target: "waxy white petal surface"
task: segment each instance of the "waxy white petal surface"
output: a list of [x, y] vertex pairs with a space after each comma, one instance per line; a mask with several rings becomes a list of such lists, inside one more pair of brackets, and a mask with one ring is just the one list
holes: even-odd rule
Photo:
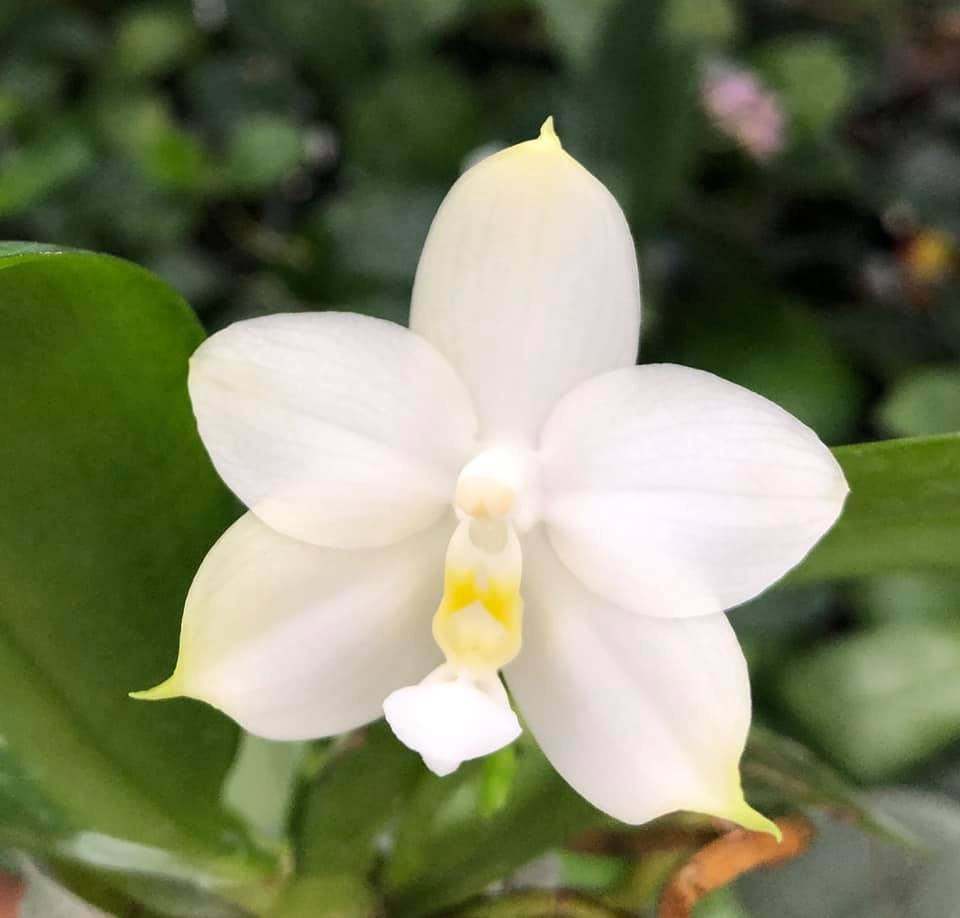
[[453, 528], [450, 519], [388, 548], [348, 551], [320, 548], [276, 533], [249, 512], [226, 532], [207, 555], [189, 591], [182, 626], [180, 656], [174, 676], [145, 697], [191, 696], [217, 706], [253, 734], [272, 739], [308, 739], [336, 734], [362, 725], [380, 716], [383, 699], [395, 689], [420, 680], [443, 659], [430, 634], [430, 618], [440, 599], [443, 553]]
[[766, 820], [743, 803], [737, 770], [750, 722], [750, 693], [746, 664], [732, 628], [723, 614], [676, 620], [663, 620], [634, 615], [591, 594], [569, 573], [540, 533], [526, 538], [526, 634], [521, 654], [504, 672], [522, 716], [555, 768], [580, 794], [603, 811], [627, 823], [640, 823], [680, 808], [732, 818], [755, 828], [769, 828]]
[[466, 678], [444, 677], [443, 672], [451, 667], [445, 666], [418, 685], [404, 687], [393, 693], [384, 701], [384, 712], [391, 729], [403, 743], [420, 754], [428, 767], [440, 776], [452, 773], [465, 761], [484, 756], [500, 749], [514, 741], [522, 732], [518, 719], [510, 707], [505, 692], [495, 674], [480, 684]]
[[442, 351], [458, 370], [474, 398], [484, 439], [501, 437], [531, 444], [555, 401], [576, 384], [596, 374], [636, 362], [640, 307], [635, 249], [623, 213], [607, 189], [562, 149], [551, 128], [545, 127], [541, 137], [490, 156], [464, 174], [447, 195], [432, 224], [417, 270], [411, 309], [411, 327]]
[[279, 314], [237, 323], [207, 339], [191, 360], [189, 387], [201, 437], [221, 477], [255, 514], [281, 533], [316, 544], [338, 548], [374, 547], [390, 544], [429, 526], [448, 510], [457, 475], [473, 445], [477, 425], [469, 394], [446, 360], [419, 337], [392, 322], [346, 313]]
[[848, 489], [840, 466], [814, 432], [772, 402], [706, 372], [665, 364], [629, 368], [588, 380], [562, 400], [548, 420], [541, 439], [545, 517], [552, 544], [563, 561], [588, 588], [618, 605], [646, 615], [671, 617], [710, 614], [737, 605], [759, 594], [798, 564], [839, 517]]

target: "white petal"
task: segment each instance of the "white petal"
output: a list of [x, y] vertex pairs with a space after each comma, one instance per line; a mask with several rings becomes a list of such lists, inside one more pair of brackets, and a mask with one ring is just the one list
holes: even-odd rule
[[412, 299], [411, 328], [431, 341], [456, 366], [474, 398], [485, 438], [511, 435], [530, 443], [556, 400], [580, 381], [604, 371], [632, 364], [636, 361], [640, 308], [635, 252], [625, 217], [607, 189], [568, 154], [546, 127], [541, 137], [490, 156], [462, 176], [448, 194], [434, 219], [419, 263]]
[[447, 361], [423, 340], [394, 323], [347, 313], [306, 313], [270, 316], [237, 323], [209, 338], [191, 360], [189, 386], [200, 434], [221, 477], [254, 512], [279, 532], [317, 544], [343, 548], [384, 546], [424, 528], [442, 515], [452, 499], [457, 473], [472, 447], [477, 424], [468, 394]]
[[[384, 702], [383, 709], [388, 723], [400, 741], [421, 755], [426, 765], [439, 776], [452, 773], [464, 762], [497, 751], [515, 740], [521, 733], [520, 725], [497, 678], [492, 676], [495, 686], [484, 686], [466, 678], [449, 679], [429, 677], [418, 685], [408, 686], [392, 693]], [[443, 665], [440, 672], [449, 668]]]
[[746, 665], [732, 629], [722, 613], [685, 620], [663, 620], [633, 615], [591, 594], [569, 573], [539, 533], [527, 538], [525, 594], [527, 610], [523, 650], [506, 671], [507, 682], [533, 735], [558, 772], [585, 798], [605, 812], [625, 822], [637, 824], [679, 809], [710, 813], [759, 829], [770, 829], [766, 820], [747, 806], [740, 790], [738, 766], [750, 722], [750, 693]]
[[610, 373], [586, 382], [562, 400], [546, 424], [540, 445], [544, 471], [545, 513], [551, 541], [560, 557], [591, 590], [626, 608], [658, 617], [698, 615], [732, 607], [757, 595], [799, 563], [839, 517], [848, 489], [840, 466], [814, 432], [768, 400], [710, 374], [674, 365], [648, 365]]
[[379, 717], [384, 698], [392, 691], [421, 678], [443, 659], [431, 636], [430, 621], [441, 596], [444, 547], [453, 527], [447, 519], [427, 531], [388, 548], [348, 551], [322, 548], [281, 536], [248, 512], [224, 534], [207, 555], [188, 593], [181, 632], [180, 656], [172, 679], [140, 696], [150, 699], [182, 695], [201, 699], [223, 710], [250, 732], [270, 739], [291, 740], [329, 736], [361, 725]]

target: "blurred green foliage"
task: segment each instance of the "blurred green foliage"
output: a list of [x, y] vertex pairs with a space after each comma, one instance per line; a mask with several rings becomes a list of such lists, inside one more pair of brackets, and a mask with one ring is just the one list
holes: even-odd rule
[[[0, 5], [0, 235], [116, 254], [151, 268], [179, 290], [208, 328], [274, 311], [347, 308], [403, 322], [420, 246], [441, 196], [466, 165], [493, 149], [533, 135], [551, 112], [566, 146], [613, 189], [632, 223], [641, 259], [645, 302], [643, 360], [675, 360], [719, 373], [779, 401], [833, 444], [943, 434], [960, 429], [960, 8], [946, 0], [409, 0], [146, 0], [139, 2], [1, 0]], [[855, 503], [847, 520], [798, 575], [812, 581], [843, 576], [842, 582], [779, 590], [732, 614], [754, 667], [757, 706], [766, 722], [806, 743], [858, 783], [903, 780], [919, 788], [960, 795], [960, 540], [955, 538], [960, 472], [955, 452], [933, 441], [905, 445], [892, 465], [868, 446], [839, 453], [854, 463]], [[595, 818], [530, 749], [442, 782], [423, 777], [416, 761], [375, 730], [359, 748], [315, 750], [316, 760], [251, 753], [228, 801], [256, 830], [251, 841], [212, 798], [188, 814], [204, 843], [189, 854], [211, 888], [285, 869], [282, 855], [257, 848], [283, 831], [290, 809], [301, 874], [276, 905], [276, 916], [310, 915], [322, 899], [334, 914], [370, 914], [378, 887], [400, 915], [453, 905]], [[112, 693], [146, 684], [172, 655], [177, 604], [197, 558], [235, 510], [223, 493], [210, 491], [214, 504], [167, 540], [189, 559], [152, 558], [151, 589], [169, 591], [170, 602], [118, 593], [105, 606], [82, 578], [44, 607], [50, 640], [82, 626], [71, 611], [137, 604], [156, 611], [164, 643], [135, 648], [129, 633], [50, 677], [54, 682], [89, 676], [97, 707], [83, 722], [105, 745], [94, 767], [116, 776], [104, 831], [131, 841], [180, 847], [160, 818], [180, 785], [213, 786], [226, 774], [237, 732], [219, 716], [191, 707], [116, 714]], [[158, 742], [173, 743], [182, 717], [184, 736], [202, 735], [206, 751], [134, 792], [152, 800], [155, 823], [125, 822], [125, 756], [148, 758]], [[36, 830], [28, 819], [77, 820], [95, 797], [72, 798], [53, 770], [40, 785], [24, 781], [0, 829]], [[783, 123], [725, 123], [711, 106], [710, 79], [746, 74], [771, 100]], [[887, 915], [865, 892], [866, 867], [856, 892], [833, 885], [850, 847], [816, 857], [797, 887], [836, 893], [818, 914], [854, 914], [846, 896]], [[789, 755], [753, 752], [755, 778], [773, 773], [794, 804], [847, 799], [823, 776], [803, 784]], [[25, 312], [0, 345], [7, 373], [45, 319], [30, 288], [75, 282], [25, 274], [13, 294]], [[71, 255], [85, 265], [76, 303], [157, 283], [127, 266]], [[774, 895], [755, 886], [705, 902], [703, 914], [758, 915]], [[155, 330], [179, 341], [157, 365], [171, 379], [200, 332], [181, 303], [179, 324]], [[568, 886], [626, 888], [621, 862], [569, 867]], [[901, 894], [934, 909], [956, 888], [943, 865]], [[124, 891], [168, 914], [180, 892], [126, 884]], [[149, 404], [153, 385], [133, 349], [129, 385]], [[48, 698], [20, 699], [23, 731], [44, 719]], [[100, 434], [121, 427], [134, 454], [137, 431], [106, 411]], [[5, 587], [24, 574], [7, 549], [24, 534], [5, 540]], [[188, 450], [172, 478], [208, 474]], [[68, 426], [90, 409], [64, 401], [56, 424]], [[381, 869], [381, 833], [396, 827], [394, 857]], [[55, 539], [56, 526], [35, 514], [33, 540]], [[264, 781], [285, 785], [273, 800], [249, 802]], [[64, 473], [74, 492], [111, 483]], [[56, 864], [74, 888], [91, 889], [91, 878]], [[102, 538], [104, 522], [76, 519], [77, 530]], [[778, 142], [772, 151], [750, 146], [761, 127]], [[244, 851], [239, 878], [220, 860]], [[66, 360], [45, 381], [51, 387], [71, 369]], [[0, 746], [0, 775], [17, 775]], [[118, 573], [128, 592], [144, 579]], [[169, 424], [184, 425], [185, 400]], [[161, 284], [151, 296], [176, 300]], [[3, 504], [8, 526], [18, 508]]]

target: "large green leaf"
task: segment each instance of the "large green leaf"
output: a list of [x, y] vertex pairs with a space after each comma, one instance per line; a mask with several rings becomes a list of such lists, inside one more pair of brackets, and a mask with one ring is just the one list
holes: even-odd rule
[[[648, 236], [684, 195], [700, 154], [700, 119], [697, 107], [697, 60], [689, 47], [672, 39], [667, 24], [666, 0], [619, 0], [607, 14], [605, 2], [597, 19], [600, 26], [591, 67], [576, 89], [577, 113], [569, 130], [561, 123], [561, 136], [569, 140], [571, 149], [584, 151], [622, 203], [636, 235]], [[621, 169], [605, 170], [605, 163], [617, 163]]]
[[771, 815], [794, 812], [799, 809], [819, 807], [842, 813], [866, 828], [885, 828], [880, 817], [867, 807], [850, 783], [803, 745], [755, 722], [751, 729], [741, 764], [741, 772], [744, 790], [751, 803]]
[[185, 387], [187, 360], [203, 335], [187, 305], [159, 279], [140, 268], [109, 257], [10, 244], [0, 248], [0, 463], [5, 478], [0, 493], [0, 699], [0, 842], [106, 869], [204, 885], [243, 898], [242, 887], [256, 890], [275, 865], [253, 848], [243, 828], [219, 804], [220, 787], [235, 752], [238, 729], [219, 714], [189, 701], [150, 706], [127, 698], [127, 692], [164, 678], [175, 656], [182, 603], [193, 573], [210, 545], [236, 515], [236, 505], [213, 471], [196, 434]]
[[298, 879], [286, 889], [274, 909], [269, 912], [269, 918], [376, 918], [382, 914], [372, 890], [358, 878], [352, 875], [332, 875]]
[[377, 840], [395, 815], [397, 807], [413, 789], [422, 774], [422, 766], [419, 757], [396, 740], [384, 721], [380, 721], [366, 730], [362, 736], [350, 737], [347, 748], [335, 751], [323, 771], [307, 789], [302, 809], [299, 831], [299, 873], [311, 876], [338, 874], [365, 877], [372, 871], [377, 857]]
[[[403, 808], [392, 855], [382, 878], [391, 915], [413, 918], [444, 910], [482, 892], [494, 881], [505, 876], [551, 848], [556, 848], [582, 829], [616, 823], [593, 808], [561, 779], [534, 744], [524, 742], [519, 750], [517, 772], [506, 805], [491, 816], [484, 812], [484, 763], [467, 763], [453, 776], [442, 779], [427, 774]], [[747, 797], [774, 815], [819, 806], [841, 813], [860, 824], [876, 830], [883, 822], [855, 793], [846, 781], [802, 746], [760, 726], [753, 727], [741, 766]], [[706, 818], [693, 817], [685, 822], [690, 827], [709, 825]], [[684, 822], [677, 825], [682, 835]]]
[[845, 472], [852, 491], [840, 521], [789, 579], [793, 582], [844, 578], [899, 569], [950, 568], [960, 567], [960, 433], [938, 436], [867, 443], [838, 448], [835, 453]]
[[536, 747], [528, 745], [521, 750], [511, 792], [505, 806], [492, 816], [484, 816], [484, 767], [482, 762], [465, 763], [455, 776], [441, 779], [428, 774], [406, 805], [399, 826], [394, 853], [388, 865], [384, 880], [392, 916], [422, 915], [448, 907], [482, 891], [490, 883], [522, 865], [549, 848], [560, 844], [574, 832], [596, 824], [604, 818], [560, 778]]
[[325, 748], [320, 769], [304, 789], [295, 827], [298, 879], [287, 889], [270, 918], [298, 918], [302, 916], [350, 918], [380, 914], [370, 881], [382, 851], [380, 843], [423, 773], [420, 757], [398, 742], [382, 720], [361, 733], [355, 733]]

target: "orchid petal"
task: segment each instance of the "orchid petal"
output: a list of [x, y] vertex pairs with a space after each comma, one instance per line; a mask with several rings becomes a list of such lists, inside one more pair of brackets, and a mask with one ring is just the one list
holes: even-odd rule
[[729, 608], [756, 596], [800, 562], [839, 517], [848, 489], [840, 466], [815, 433], [772, 402], [708, 373], [667, 364], [636, 367], [607, 374], [582, 384], [561, 401], [546, 424], [541, 441], [546, 520], [552, 544], [563, 561], [590, 590], [623, 607], [652, 616], [693, 616]]
[[526, 541], [526, 586], [527, 616], [523, 649], [506, 670], [506, 680], [533, 735], [556, 769], [583, 797], [608, 814], [627, 823], [638, 824], [676, 810], [691, 810], [730, 819], [752, 828], [777, 833], [771, 823], [744, 802], [737, 770], [750, 722], [750, 692], [746, 664], [732, 629], [723, 614], [680, 620], [663, 620], [633, 615], [588, 592], [563, 565], [541, 534], [531, 534]]
[[255, 514], [281, 533], [316, 544], [338, 548], [374, 547], [390, 544], [429, 526], [449, 508], [460, 466], [469, 454], [477, 428], [470, 397], [446, 360], [420, 338], [400, 326], [378, 319], [343, 313], [276, 314], [235, 324], [209, 338], [192, 357], [189, 386], [200, 434], [221, 477]]
[[555, 401], [579, 382], [599, 373], [636, 362], [640, 307], [635, 249], [624, 216], [610, 192], [560, 146], [549, 120], [538, 139], [520, 144], [488, 157], [464, 174], [447, 195], [433, 222], [419, 262], [412, 299], [411, 328], [435, 345], [456, 367], [472, 394], [485, 438], [505, 437], [531, 443]]
[[440, 599], [444, 549], [453, 527], [450, 519], [388, 548], [348, 551], [316, 547], [279, 534], [248, 512], [223, 535], [206, 557], [188, 593], [181, 632], [180, 655], [174, 675], [165, 683], [137, 696], [153, 700], [181, 695], [201, 699], [221, 709], [250, 732], [271, 739], [289, 740], [322, 737], [352, 729], [379, 717], [384, 698], [396, 689], [419, 680], [443, 659], [430, 634], [430, 619]]

